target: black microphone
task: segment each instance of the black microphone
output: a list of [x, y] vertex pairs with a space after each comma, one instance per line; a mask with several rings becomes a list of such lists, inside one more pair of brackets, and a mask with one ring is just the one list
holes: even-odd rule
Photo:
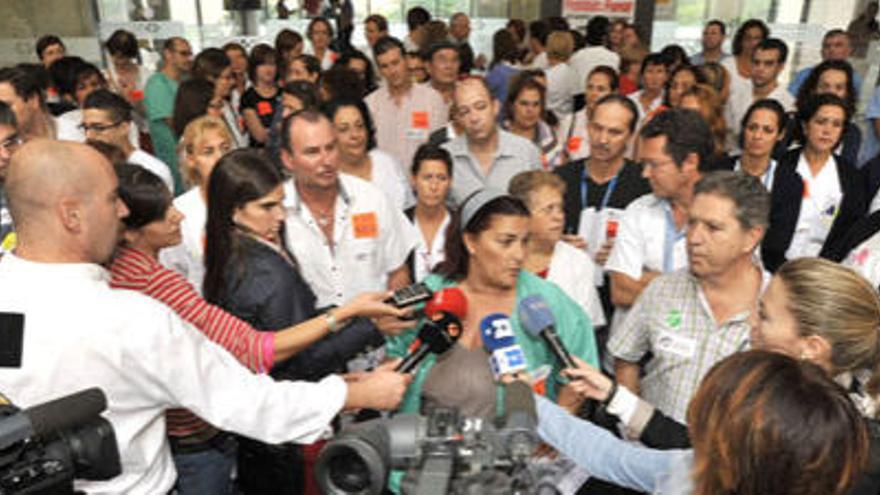
[[408, 373], [414, 370], [430, 353], [441, 354], [449, 350], [460, 337], [462, 328], [460, 320], [455, 316], [449, 313], [441, 313], [435, 321], [428, 320], [419, 331], [417, 339], [410, 346], [407, 354], [399, 365], [393, 370], [402, 373]]
[[18, 442], [32, 437], [45, 438], [66, 430], [77, 427], [89, 421], [106, 409], [107, 401], [104, 392], [98, 388], [90, 388], [18, 412], [4, 418], [0, 418], [0, 451]]
[[536, 406], [532, 388], [527, 384], [519, 379], [505, 385], [504, 412], [504, 426], [502, 430], [506, 446], [511, 458], [519, 462], [524, 462], [531, 456], [538, 444], [538, 439], [536, 430], [537, 420]]
[[577, 368], [577, 365], [555, 331], [555, 319], [544, 298], [540, 295], [535, 294], [522, 299], [518, 307], [518, 313], [521, 325], [529, 334], [542, 337], [551, 351], [566, 368]]

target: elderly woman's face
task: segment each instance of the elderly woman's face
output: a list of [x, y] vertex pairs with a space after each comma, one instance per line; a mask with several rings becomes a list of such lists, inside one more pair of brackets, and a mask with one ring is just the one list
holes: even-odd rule
[[477, 234], [465, 234], [464, 241], [470, 255], [469, 277], [480, 277], [482, 283], [504, 289], [514, 288], [520, 271], [526, 257], [526, 245], [529, 234], [530, 221], [529, 217], [510, 215], [494, 215], [490, 222], [489, 228]]

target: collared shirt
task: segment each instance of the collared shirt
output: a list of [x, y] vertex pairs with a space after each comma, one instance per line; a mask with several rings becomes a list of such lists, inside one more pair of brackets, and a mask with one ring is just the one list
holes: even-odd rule
[[644, 90], [639, 90], [628, 95], [628, 97], [636, 106], [639, 112], [639, 122], [641, 122], [649, 115], [663, 104], [664, 94], [662, 90], [657, 97], [652, 100], [647, 107], [642, 105], [641, 96]]
[[[700, 52], [690, 57], [690, 61], [691, 65], [700, 66], [698, 65], [703, 65], [706, 63], [705, 56], [703, 51]], [[722, 51], [721, 55], [717, 62], [721, 63], [731, 56], [729, 53]]]
[[165, 119], [169, 119], [173, 116], [174, 104], [179, 83], [169, 78], [163, 72], [156, 72], [149, 79], [145, 89], [145, 98], [144, 102], [149, 125], [149, 130], [156, 156], [170, 167], [175, 177], [175, 192], [181, 192], [183, 185], [178, 171], [177, 144], [177, 139], [171, 127], [166, 123]]
[[284, 183], [287, 245], [299, 261], [302, 274], [316, 294], [318, 307], [343, 304], [362, 292], [386, 290], [388, 274], [404, 264], [408, 255], [417, 243], [418, 233], [402, 212], [391, 206], [384, 193], [373, 185], [359, 178], [345, 174], [339, 174], [339, 190], [334, 209], [333, 246], [329, 244], [313, 214], [301, 201], [292, 179]]
[[787, 259], [818, 256], [830, 231], [841, 204], [843, 194], [834, 156], [830, 155], [828, 159], [818, 174], [814, 176], [802, 152], [799, 158], [796, 171], [804, 182], [804, 190], [800, 211], [793, 236], [789, 247], [785, 255]]
[[[742, 312], [723, 322], [717, 322], [697, 278], [687, 268], [659, 276], [642, 293], [620, 326], [615, 328], [608, 343], [608, 350], [615, 358], [636, 363], [649, 351], [654, 355], [645, 368], [645, 375], [640, 384], [640, 394], [648, 402], [680, 422], [685, 423], [687, 407], [702, 378], [714, 364], [727, 356], [747, 348], [750, 329], [748, 318], [750, 311]], [[764, 284], [769, 280], [769, 274], [762, 272]]]
[[626, 209], [621, 217], [614, 246], [605, 265], [606, 271], [619, 272], [633, 279], [641, 279], [644, 269], [663, 273], [687, 267], [686, 243], [683, 228], [675, 234], [669, 247], [669, 221], [667, 215], [669, 204], [667, 200], [648, 194], [632, 202]]
[[205, 269], [203, 258], [206, 239], [205, 229], [207, 218], [207, 208], [198, 187], [194, 187], [189, 191], [178, 197], [173, 201], [174, 206], [182, 213], [184, 217], [180, 225], [182, 240], [178, 245], [160, 250], [159, 259], [163, 265], [183, 275], [197, 291], [201, 295]]
[[375, 124], [377, 145], [382, 150], [392, 155], [400, 164], [406, 174], [418, 147], [427, 141], [431, 132], [445, 125], [449, 118], [448, 106], [439, 93], [428, 85], [420, 84], [413, 84], [410, 90], [402, 99], [400, 105], [396, 103], [387, 86], [381, 86], [367, 96], [365, 100]]
[[148, 170], [160, 178], [172, 194], [174, 190], [174, 183], [170, 168], [160, 160], [154, 156], [139, 149], [130, 154], [127, 161]]
[[91, 493], [157, 494], [170, 492], [176, 477], [166, 434], [165, 409], [185, 406], [219, 428], [270, 443], [293, 441], [308, 443], [320, 437], [344, 404], [347, 387], [337, 375], [317, 383], [275, 382], [266, 375], [257, 375], [244, 368], [233, 356], [179, 318], [170, 308], [137, 292], [108, 288], [108, 272], [96, 264], [34, 263], [9, 254], [0, 261], [0, 310], [26, 315], [21, 368], [0, 368], [0, 383], [5, 394], [23, 409], [90, 387], [99, 387], [107, 396], [108, 409], [103, 414], [113, 426], [124, 472], [107, 482], [77, 482], [76, 489]]
[[510, 180], [520, 172], [541, 169], [541, 158], [539, 149], [531, 142], [526, 139], [498, 128], [498, 145], [490, 168], [488, 173], [484, 172], [478, 160], [469, 150], [466, 135], [459, 136], [443, 145], [451, 154], [453, 161], [453, 173], [450, 197], [455, 204], [459, 204], [474, 191], [487, 187], [494, 187], [506, 191]]
[[[738, 138], [741, 132], [741, 122], [748, 109], [755, 100], [751, 80], [747, 85], [743, 85], [740, 89], [731, 88], [730, 96], [724, 110], [724, 116], [728, 132], [726, 147], [731, 154], [739, 152], [740, 148]], [[774, 90], [763, 99], [774, 99], [782, 105], [786, 112], [793, 111], [795, 102], [792, 96], [783, 85], [778, 84]]]

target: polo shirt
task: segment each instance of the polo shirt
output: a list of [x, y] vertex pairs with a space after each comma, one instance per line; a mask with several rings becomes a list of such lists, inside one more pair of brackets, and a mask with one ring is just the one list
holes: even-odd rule
[[[749, 344], [750, 325], [748, 321], [749, 311], [742, 312], [723, 322], [716, 322], [697, 278], [684, 268], [661, 276], [651, 282], [635, 303], [622, 323], [614, 331], [608, 343], [608, 351], [616, 358], [630, 362], [637, 362], [649, 352], [654, 355], [646, 365], [640, 385], [640, 396], [677, 421], [684, 424], [688, 405], [703, 377], [715, 363], [734, 353], [746, 350]], [[769, 280], [769, 273], [762, 272], [764, 287]]]
[[451, 154], [453, 161], [453, 172], [450, 198], [454, 204], [459, 204], [474, 191], [488, 187], [493, 187], [506, 191], [510, 180], [520, 172], [542, 169], [540, 151], [533, 143], [526, 139], [498, 128], [498, 144], [489, 173], [484, 173], [477, 159], [469, 150], [466, 135], [459, 136], [443, 145]]
[[288, 246], [299, 262], [301, 273], [316, 294], [318, 307], [343, 304], [365, 291], [386, 291], [388, 274], [403, 265], [418, 241], [419, 234], [401, 211], [393, 206], [382, 191], [369, 182], [347, 174], [339, 174], [339, 191], [334, 210], [333, 247], [329, 244], [311, 211], [301, 202], [292, 179], [284, 182], [285, 197], [283, 203], [286, 213], [286, 238]]

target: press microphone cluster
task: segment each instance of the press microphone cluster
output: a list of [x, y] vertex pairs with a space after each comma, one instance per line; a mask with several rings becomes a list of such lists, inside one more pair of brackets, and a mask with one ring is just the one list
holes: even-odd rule
[[467, 314], [467, 300], [461, 290], [456, 288], [446, 288], [435, 293], [425, 306], [424, 312], [428, 320], [420, 329], [417, 337], [410, 346], [407, 354], [394, 371], [408, 373], [416, 369], [421, 362], [430, 354], [443, 354], [453, 346], [462, 333], [461, 319]]
[[555, 318], [543, 297], [537, 294], [523, 298], [518, 307], [518, 313], [523, 329], [531, 335], [542, 338], [555, 356], [565, 368], [576, 368], [577, 366], [569, 352], [565, 347], [555, 329]]
[[528, 368], [524, 352], [521, 346], [517, 344], [512, 325], [507, 315], [500, 313], [494, 313], [485, 317], [480, 324], [480, 334], [484, 347], [490, 354], [490, 366], [494, 377], [497, 382], [505, 375], [515, 376]]

